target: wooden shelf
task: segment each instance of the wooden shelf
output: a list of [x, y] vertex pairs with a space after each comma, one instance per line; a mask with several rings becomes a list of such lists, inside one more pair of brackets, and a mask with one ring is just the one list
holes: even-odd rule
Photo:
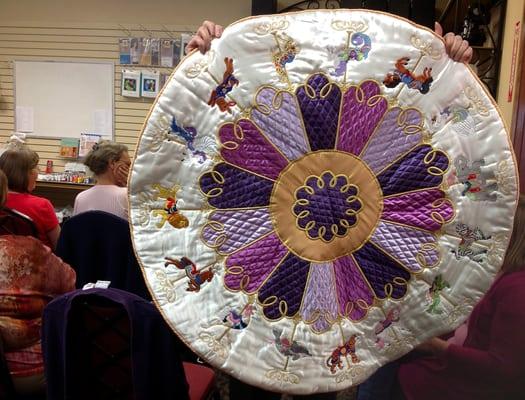
[[95, 184], [87, 184], [68, 182], [46, 181], [37, 181], [37, 188], [65, 189], [80, 190], [85, 190], [93, 186]]
[[51, 201], [54, 207], [58, 207], [73, 206], [76, 196], [81, 192], [88, 189], [94, 185], [92, 184], [83, 184], [67, 182], [43, 181], [37, 181], [37, 185], [33, 193], [34, 195], [44, 197]]

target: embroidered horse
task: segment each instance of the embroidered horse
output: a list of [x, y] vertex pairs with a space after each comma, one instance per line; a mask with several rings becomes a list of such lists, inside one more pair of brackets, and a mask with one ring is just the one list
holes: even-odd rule
[[356, 354], [356, 343], [357, 335], [355, 334], [350, 337], [348, 341], [341, 346], [337, 347], [326, 360], [326, 364], [332, 374], [336, 374], [336, 369], [343, 369], [343, 365], [342, 358], [349, 356], [351, 357], [352, 363], [356, 364], [360, 362], [360, 361]]
[[247, 304], [240, 313], [234, 310], [230, 310], [227, 315], [223, 318], [222, 322], [233, 329], [240, 330], [245, 329], [248, 325], [250, 321], [251, 317], [253, 313], [253, 308], [251, 304]]
[[461, 238], [461, 241], [457, 248], [452, 251], [454, 253], [457, 260], [461, 259], [463, 257], [467, 257], [474, 261], [479, 263], [483, 262], [488, 250], [486, 249], [473, 249], [472, 246], [476, 241], [483, 240], [487, 240], [491, 239], [491, 236], [486, 236], [477, 226], [473, 229], [465, 224], [461, 223], [456, 226], [456, 231]]
[[226, 67], [225, 71], [223, 75], [223, 80], [212, 92], [208, 104], [212, 107], [217, 105], [221, 112], [227, 112], [231, 113], [231, 107], [236, 105], [236, 101], [230, 101], [226, 100], [227, 94], [231, 92], [234, 87], [239, 85], [239, 81], [233, 74], [234, 72], [233, 59], [229, 58], [225, 58], [224, 60]]
[[360, 32], [356, 32], [351, 37], [351, 44], [355, 46], [353, 47], [344, 48], [337, 52], [337, 57], [336, 61], [335, 70], [332, 75], [337, 76], [343, 76], [346, 70], [347, 65], [350, 60], [361, 61], [367, 58], [369, 53], [371, 49], [371, 40], [369, 36]]
[[185, 257], [183, 257], [179, 260], [174, 259], [166, 257], [165, 267], [169, 265], [175, 265], [179, 269], [184, 269], [187, 277], [189, 278], [188, 284], [187, 291], [199, 292], [201, 287], [205, 282], [209, 282], [213, 279], [214, 273], [212, 269], [210, 268], [202, 271], [198, 271], [196, 265], [192, 261]]
[[432, 314], [441, 314], [442, 311], [439, 307], [441, 302], [441, 298], [440, 293], [446, 288], [450, 287], [449, 283], [443, 279], [441, 275], [435, 276], [435, 278], [429, 290], [428, 295], [431, 304], [427, 307], [426, 311]]
[[493, 192], [498, 191], [498, 183], [494, 182], [489, 184], [487, 182], [488, 179], [496, 179], [492, 173], [483, 171], [482, 169], [485, 165], [484, 158], [470, 163], [468, 159], [463, 156], [459, 156], [454, 162], [456, 170], [456, 174], [458, 181], [464, 185], [464, 187], [461, 194], [474, 201], [497, 201], [497, 194]]
[[165, 199], [164, 205], [164, 209], [160, 210], [158, 209], [153, 211], [153, 216], [161, 216], [162, 220], [157, 225], [158, 228], [162, 228], [167, 221], [172, 227], [179, 229], [186, 228], [189, 224], [188, 219], [180, 213], [177, 207], [177, 193], [180, 189], [180, 186], [176, 185], [170, 189], [164, 187], [159, 184], [153, 184], [152, 187], [157, 190], [157, 194], [155, 195], [154, 200]]
[[280, 37], [276, 36], [276, 40], [279, 42], [282, 42], [282, 49], [280, 45], [277, 50], [272, 53], [272, 60], [281, 81], [286, 81], [287, 77], [285, 66], [289, 63], [293, 62], [296, 56], [299, 51], [299, 49], [295, 42], [291, 38], [284, 34]]
[[182, 140], [186, 145], [190, 151], [192, 151], [193, 155], [201, 157], [199, 163], [203, 163], [206, 159], [206, 154], [202, 151], [196, 149], [194, 145], [194, 141], [197, 134], [196, 128], [191, 127], [183, 127], [179, 126], [174, 116], [170, 125], [170, 133], [174, 134], [178, 138]]
[[393, 73], [388, 73], [383, 82], [387, 88], [394, 88], [401, 83], [406, 84], [411, 89], [418, 90], [421, 94], [425, 94], [429, 92], [430, 86], [433, 81], [431, 74], [432, 70], [431, 68], [425, 67], [422, 74], [416, 75], [406, 68], [409, 60], [407, 56], [402, 58], [398, 59], [395, 65], [395, 69]]

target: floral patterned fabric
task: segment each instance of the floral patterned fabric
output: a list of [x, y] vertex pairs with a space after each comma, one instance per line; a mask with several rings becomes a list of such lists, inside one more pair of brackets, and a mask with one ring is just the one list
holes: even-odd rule
[[55, 296], [73, 290], [75, 282], [75, 272], [66, 264], [53, 254], [49, 248], [33, 237], [7, 235], [0, 237], [0, 330], [10, 371], [13, 375], [24, 376], [42, 372], [43, 368], [40, 345], [41, 314], [47, 302]]
[[207, 361], [246, 382], [275, 391], [301, 394], [339, 390], [359, 383], [381, 365], [404, 354], [420, 342], [458, 326], [490, 284], [501, 263], [509, 239], [517, 193], [515, 163], [509, 139], [495, 105], [468, 67], [449, 60], [441, 39], [432, 32], [386, 14], [363, 11], [327, 10], [252, 18], [231, 25], [205, 56], [196, 52], [182, 61], [152, 109], [139, 143], [130, 181], [130, 213], [135, 249], [158, 307], [177, 334]]

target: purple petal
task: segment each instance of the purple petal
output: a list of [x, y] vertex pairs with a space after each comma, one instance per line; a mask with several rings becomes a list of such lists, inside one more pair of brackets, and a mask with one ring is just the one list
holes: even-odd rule
[[351, 86], [344, 95], [337, 147], [337, 149], [358, 155], [361, 151], [374, 131], [377, 125], [388, 108], [388, 101], [382, 96], [379, 85], [374, 81], [364, 81], [358, 86]]

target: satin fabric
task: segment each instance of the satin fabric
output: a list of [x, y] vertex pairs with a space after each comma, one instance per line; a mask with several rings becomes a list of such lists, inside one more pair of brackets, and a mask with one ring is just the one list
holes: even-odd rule
[[[174, 331], [206, 361], [241, 380], [273, 391], [301, 394], [335, 391], [360, 383], [382, 365], [401, 356], [428, 338], [451, 330], [461, 323], [490, 285], [501, 264], [511, 231], [517, 192], [516, 168], [508, 134], [494, 101], [471, 70], [447, 57], [442, 39], [429, 30], [388, 14], [359, 10], [322, 10], [249, 18], [230, 25], [205, 56], [195, 51], [181, 62], [152, 107], [138, 145], [129, 184], [130, 219], [135, 250], [155, 302]], [[381, 219], [372, 221], [352, 254], [337, 259], [301, 257], [275, 227], [285, 223], [264, 206], [273, 200], [273, 185], [293, 163], [314, 152], [329, 149], [358, 156], [367, 171], [377, 177], [382, 192]], [[308, 232], [311, 247], [323, 240], [333, 244], [346, 234], [367, 202], [366, 189], [349, 189], [352, 182], [312, 169], [315, 182], [300, 174], [291, 178], [290, 190], [297, 195], [287, 210], [297, 232]], [[324, 196], [333, 196], [334, 215], [323, 214], [319, 201]], [[303, 196], [313, 196], [317, 207], [308, 214]], [[337, 228], [329, 228], [335, 214], [346, 221]], [[267, 271], [269, 263], [278, 263], [280, 268]], [[234, 210], [242, 207], [242, 219]], [[387, 276], [395, 268], [398, 277]], [[250, 247], [257, 240], [259, 248]]]

